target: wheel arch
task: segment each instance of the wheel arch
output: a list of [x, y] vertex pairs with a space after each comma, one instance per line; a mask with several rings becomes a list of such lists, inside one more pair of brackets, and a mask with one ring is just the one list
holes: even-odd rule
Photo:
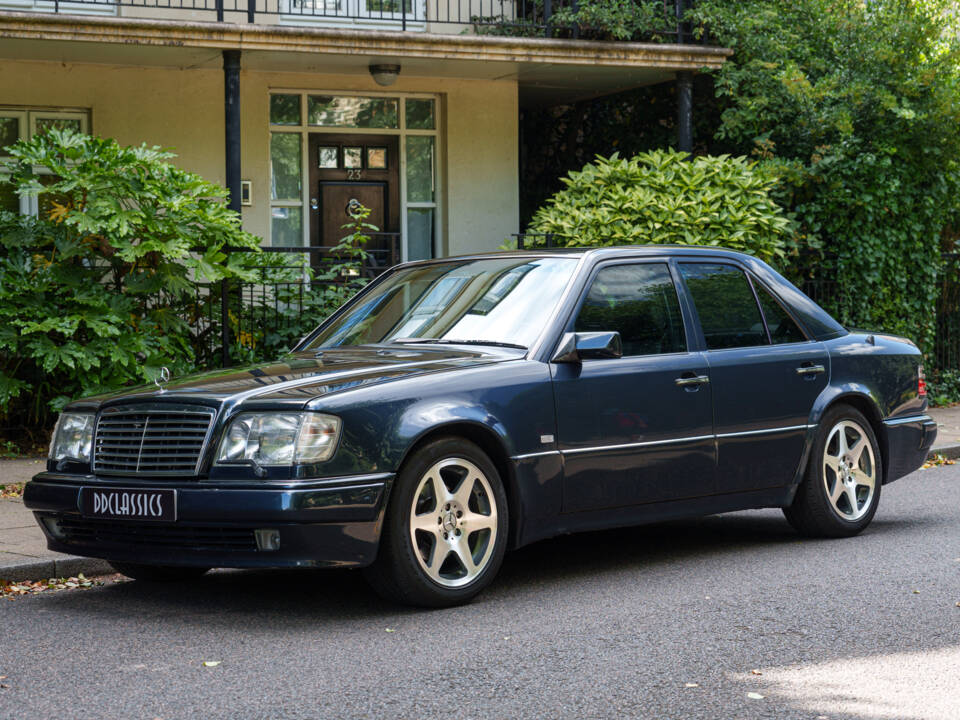
[[474, 443], [487, 455], [496, 468], [503, 482], [507, 497], [509, 522], [507, 548], [516, 547], [519, 532], [522, 507], [515, 468], [503, 440], [494, 429], [483, 423], [465, 420], [455, 420], [431, 427], [419, 435], [410, 445], [402, 457], [397, 470], [398, 475], [409, 459], [421, 448], [433, 441], [443, 437], [458, 437]]
[[831, 410], [839, 405], [847, 405], [857, 410], [866, 417], [876, 438], [880, 450], [883, 475], [882, 482], [886, 484], [889, 470], [889, 450], [886, 429], [883, 423], [883, 417], [877, 402], [866, 392], [847, 390], [839, 393], [832, 397], [816, 411], [817, 432], [824, 415]]

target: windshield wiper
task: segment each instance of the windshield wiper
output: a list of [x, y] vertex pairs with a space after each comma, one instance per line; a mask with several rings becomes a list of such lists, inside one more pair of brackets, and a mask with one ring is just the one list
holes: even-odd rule
[[527, 350], [527, 347], [519, 344], [489, 340], [466, 339], [424, 338], [408, 337], [403, 338], [397, 338], [390, 341], [391, 344], [443, 344], [476, 345], [511, 348]]

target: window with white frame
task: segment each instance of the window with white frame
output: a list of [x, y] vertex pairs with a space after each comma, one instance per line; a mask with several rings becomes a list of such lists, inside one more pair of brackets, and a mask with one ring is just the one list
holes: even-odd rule
[[[10, 155], [4, 149], [22, 139], [28, 139], [54, 128], [64, 129], [68, 128], [80, 132], [89, 132], [89, 112], [78, 110], [44, 110], [0, 108], [0, 159], [7, 159]], [[39, 209], [37, 197], [19, 197], [9, 183], [0, 182], [0, 210], [4, 210], [26, 214], [37, 214]], [[39, 169], [38, 173], [53, 180], [54, 176]]]
[[438, 233], [441, 207], [438, 159], [440, 139], [439, 100], [436, 96], [419, 94], [396, 95], [369, 93], [363, 94], [275, 91], [270, 96], [270, 145], [271, 173], [270, 180], [271, 244], [275, 246], [310, 245], [310, 232], [307, 209], [310, 195], [308, 161], [309, 136], [313, 133], [372, 133], [398, 136], [400, 149], [400, 225], [403, 261], [432, 258], [440, 244]]
[[88, 15], [117, 15], [117, 4], [112, 0], [83, 0], [72, 2], [68, 0], [62, 0], [58, 2], [54, 0], [0, 0], [0, 10], [10, 9], [17, 10], [26, 10], [36, 12], [64, 13]]

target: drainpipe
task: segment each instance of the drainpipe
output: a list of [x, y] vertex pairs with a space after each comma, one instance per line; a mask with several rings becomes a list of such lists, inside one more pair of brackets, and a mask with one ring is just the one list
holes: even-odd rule
[[[240, 103], [240, 60], [241, 52], [237, 50], [223, 50], [224, 81], [225, 139], [225, 173], [226, 187], [229, 193], [228, 207], [239, 214], [241, 210], [241, 126]], [[230, 362], [229, 288], [229, 283], [225, 278], [221, 284], [222, 363], [225, 368]]]
[[692, 107], [693, 71], [678, 71], [676, 77], [677, 119], [677, 150], [691, 154], [693, 150]]

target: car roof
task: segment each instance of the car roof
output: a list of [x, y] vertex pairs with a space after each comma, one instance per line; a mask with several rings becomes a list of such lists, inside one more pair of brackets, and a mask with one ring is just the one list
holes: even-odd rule
[[636, 245], [603, 247], [596, 248], [572, 247], [545, 248], [540, 247], [466, 254], [420, 261], [415, 264], [448, 262], [452, 260], [504, 258], [521, 256], [530, 257], [547, 257], [556, 256], [598, 259], [652, 255], [660, 256], [667, 255], [701, 255], [713, 257], [726, 257], [730, 259], [755, 260], [751, 255], [721, 247], [671, 244], [640, 244]]

